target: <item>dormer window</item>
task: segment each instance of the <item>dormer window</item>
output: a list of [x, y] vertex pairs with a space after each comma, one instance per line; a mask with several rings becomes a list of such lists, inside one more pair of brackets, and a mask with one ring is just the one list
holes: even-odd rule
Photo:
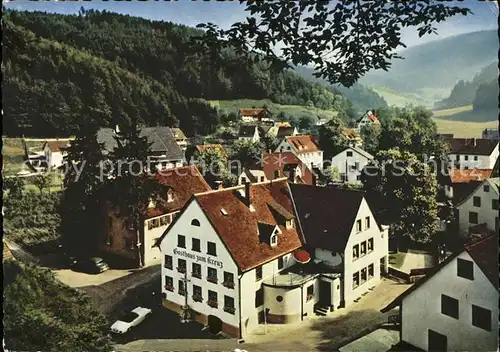
[[151, 198], [149, 201], [148, 208], [156, 208], [156, 202], [155, 200]]
[[167, 193], [167, 202], [170, 203], [174, 201], [174, 195], [172, 190], [169, 190]]
[[271, 247], [275, 247], [276, 246], [278, 241], [278, 237], [276, 233], [275, 232], [272, 236], [271, 234], [270, 243]]
[[294, 219], [289, 219], [288, 221], [287, 219], [285, 225], [286, 229], [290, 229], [294, 228]]

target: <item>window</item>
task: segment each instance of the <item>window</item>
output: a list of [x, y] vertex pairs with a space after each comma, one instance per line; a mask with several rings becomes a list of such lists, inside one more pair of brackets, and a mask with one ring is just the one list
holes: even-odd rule
[[214, 256], [216, 256], [217, 255], [216, 250], [216, 244], [212, 242], [208, 242], [207, 245], [207, 254]]
[[366, 241], [365, 241], [361, 243], [361, 248], [360, 253], [361, 251], [361, 256], [364, 256], [366, 253]]
[[168, 203], [173, 202], [174, 198], [173, 195], [173, 191], [171, 190], [170, 189], [167, 193], [167, 201]]
[[284, 266], [284, 262], [283, 257], [279, 257], [281, 258], [278, 258], [278, 270], [282, 269]]
[[256, 267], [255, 272], [256, 276], [254, 277], [256, 277], [256, 281], [258, 281], [262, 280], [262, 268], [261, 266], [257, 268]]
[[464, 169], [467, 170], [470, 168], [468, 166], [464, 166]]
[[201, 278], [201, 265], [197, 263], [192, 263], [192, 276], [196, 278]]
[[359, 245], [355, 245], [354, 247], [353, 245], [353, 260], [355, 260], [359, 258]]
[[230, 314], [234, 314], [235, 312], [235, 302], [233, 297], [227, 296], [225, 294], [224, 299], [224, 311], [230, 313]]
[[199, 220], [195, 219], [194, 218], [191, 222], [191, 225], [194, 226], [200, 227], [200, 223]]
[[217, 269], [209, 267], [207, 269], [207, 281], [214, 283], [217, 283]]
[[277, 237], [279, 237], [275, 234], [273, 234], [272, 236], [271, 234], [270, 243], [271, 247], [273, 247], [277, 245]]
[[200, 239], [194, 238], [192, 240], [192, 250], [198, 252], [202, 251], [201, 250]]
[[481, 198], [477, 196], [474, 196], [473, 199], [473, 205], [476, 207], [481, 207]]
[[168, 291], [172, 291], [174, 290], [173, 283], [173, 278], [168, 276], [165, 276], [165, 289]]
[[487, 309], [474, 305], [472, 305], [472, 325], [488, 331], [491, 331], [491, 311]]
[[224, 271], [223, 275], [224, 275], [223, 287], [224, 286], [228, 288], [234, 288], [234, 275], [231, 273]]
[[474, 156], [474, 161], [478, 161], [478, 156]]
[[361, 279], [360, 283], [362, 284], [362, 283], [366, 282], [367, 278], [367, 268], [363, 268], [361, 271]]
[[478, 214], [475, 212], [469, 212], [469, 223], [473, 224], [477, 224], [478, 222]]
[[499, 210], [499, 200], [497, 199], [493, 199], [492, 202], [492, 209], [495, 210]]
[[357, 220], [356, 223], [356, 232], [361, 232], [362, 230], [362, 225], [361, 220]]
[[472, 261], [462, 259], [458, 258], [457, 261], [457, 276], [471, 280], [474, 280], [474, 265]]
[[366, 217], [365, 220], [365, 229], [369, 229], [370, 227], [370, 217]]
[[456, 155], [456, 159], [457, 161], [460, 160], [460, 155]]
[[160, 226], [165, 226], [170, 224], [171, 222], [171, 216], [169, 215], [165, 215], [167, 216], [162, 216], [160, 219]]
[[490, 188], [490, 186], [488, 185], [484, 185], [483, 188], [484, 193], [485, 192], [489, 192]]
[[203, 301], [202, 294], [202, 289], [200, 286], [194, 285], [193, 286], [193, 297], [192, 295], [193, 301], [197, 302], [201, 302]]
[[443, 314], [451, 317], [457, 319], [459, 318], [459, 301], [451, 297], [445, 295], [441, 295], [441, 313]]
[[464, 158], [465, 161], [468, 161], [468, 155], [465, 155]]
[[277, 302], [282, 302], [283, 300], [283, 296], [282, 295], [278, 295], [276, 298]]
[[373, 242], [374, 244], [373, 238], [370, 238], [367, 243], [368, 243], [368, 252], [374, 251], [373, 250]]
[[310, 301], [314, 296], [314, 284], [313, 284], [307, 287], [307, 294], [306, 301]]
[[209, 290], [208, 291], [208, 299], [207, 303], [210, 307], [215, 308], [219, 307], [218, 306], [217, 297], [217, 292], [216, 292]]
[[241, 183], [244, 184], [248, 181], [247, 180], [246, 177], [242, 176], [241, 179]]
[[274, 172], [274, 177], [275, 179], [279, 177], [279, 172], [280, 171], [276, 170]]
[[265, 181], [265, 177], [263, 176], [260, 177], [260, 182], [264, 182]]
[[172, 256], [168, 255], [165, 255], [164, 258], [164, 267], [168, 269], [172, 269], [173, 267], [173, 260]]
[[374, 277], [374, 264], [370, 264], [368, 267], [368, 279], [370, 279]]
[[186, 248], [185, 240], [185, 236], [181, 235], [178, 235], [178, 242], [177, 246], [181, 248]]
[[447, 336], [441, 334], [429, 329], [428, 332], [428, 351], [436, 352], [438, 351], [442, 352], [443, 351], [447, 351]]
[[256, 291], [255, 302], [255, 306], [256, 308], [262, 306], [264, 302], [264, 297], [263, 288], [260, 288], [260, 289]]
[[182, 259], [178, 259], [178, 264], [177, 271], [180, 273], [185, 273], [186, 271], [186, 260]]
[[355, 162], [354, 167], [354, 168], [357, 172], [359, 169], [360, 163], [359, 162]]
[[178, 294], [182, 296], [184, 296], [186, 292], [185, 291], [185, 282], [182, 280], [178, 280]]
[[353, 274], [353, 289], [357, 288], [359, 285], [359, 272], [357, 272]]
[[353, 154], [352, 151], [347, 151], [346, 154], [347, 157], [352, 157]]

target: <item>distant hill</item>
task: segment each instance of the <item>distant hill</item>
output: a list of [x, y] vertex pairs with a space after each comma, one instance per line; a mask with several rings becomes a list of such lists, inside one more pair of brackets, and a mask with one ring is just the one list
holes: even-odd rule
[[361, 79], [360, 83], [369, 87], [381, 87], [406, 94], [416, 93], [430, 105], [447, 96], [452, 87], [460, 80], [469, 80], [484, 67], [497, 60], [498, 50], [498, 35], [496, 30], [488, 30], [468, 33], [433, 41], [404, 50], [399, 54], [405, 59], [395, 59], [388, 72], [381, 70], [371, 72]]

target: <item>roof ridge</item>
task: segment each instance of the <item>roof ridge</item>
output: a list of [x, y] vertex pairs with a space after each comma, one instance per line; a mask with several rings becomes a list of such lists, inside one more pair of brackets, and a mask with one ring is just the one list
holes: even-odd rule
[[465, 244], [463, 249], [468, 251], [470, 248], [483, 243], [486, 241], [490, 240], [492, 237], [496, 237], [498, 235], [496, 234], [492, 234], [484, 236], [483, 236], [471, 242]]

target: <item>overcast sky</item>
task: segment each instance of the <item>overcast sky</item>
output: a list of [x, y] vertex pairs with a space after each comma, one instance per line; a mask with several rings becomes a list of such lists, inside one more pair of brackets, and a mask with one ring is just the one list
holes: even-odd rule
[[[55, 1], [3, 0], [4, 5], [8, 8], [21, 10], [54, 12], [66, 14], [76, 14], [81, 7], [109, 11], [141, 17], [153, 20], [163, 20], [195, 27], [198, 23], [211, 22], [226, 28], [236, 21], [243, 20], [246, 16], [243, 5], [240, 5], [238, 1], [218, 1], [214, 0], [208, 1], [199, 0], [157, 1], [150, 0], [145, 2], [139, 1], [122, 2], [112, 1]], [[460, 6], [469, 7], [475, 15], [465, 16], [457, 16], [444, 23], [437, 24], [439, 34], [426, 36], [421, 38], [412, 30], [405, 30], [403, 38], [403, 42], [409, 47], [429, 41], [468, 32], [497, 28], [497, 11], [492, 2], [482, 2], [475, 0], [449, 2]]]

